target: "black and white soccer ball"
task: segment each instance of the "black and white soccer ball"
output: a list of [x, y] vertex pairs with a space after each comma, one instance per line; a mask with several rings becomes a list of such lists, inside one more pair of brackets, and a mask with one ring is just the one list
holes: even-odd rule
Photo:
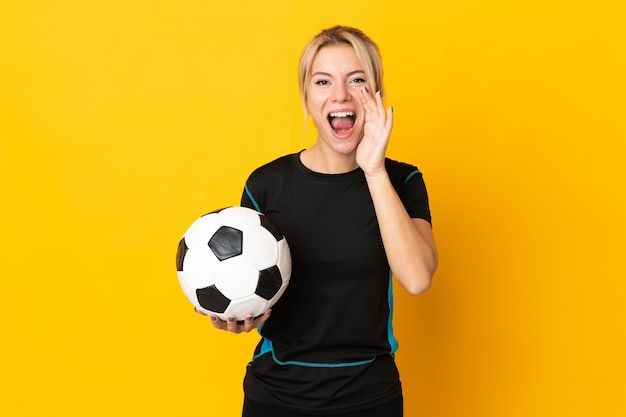
[[287, 288], [291, 274], [291, 257], [289, 247], [283, 234], [262, 214], [245, 207], [234, 206], [209, 213], [199, 218], [188, 228], [179, 244], [176, 259], [179, 282], [185, 295], [198, 311], [211, 315], [216, 315], [224, 320], [233, 315], [239, 320], [243, 320], [248, 313], [258, 317], [277, 302]]

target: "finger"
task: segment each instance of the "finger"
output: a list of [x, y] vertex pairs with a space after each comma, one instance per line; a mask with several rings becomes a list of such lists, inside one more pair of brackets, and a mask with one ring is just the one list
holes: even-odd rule
[[391, 132], [391, 130], [393, 126], [393, 107], [389, 107], [389, 109], [387, 109], [387, 118], [385, 127], [388, 132]]
[[234, 333], [239, 333], [241, 332], [241, 328], [240, 328], [236, 318], [235, 316], [229, 316], [227, 322], [227, 330]]
[[361, 91], [361, 101], [365, 110], [366, 114], [366, 120], [370, 114], [371, 115], [374, 110], [375, 110], [374, 105], [374, 101], [372, 97], [369, 93], [369, 91], [365, 86]]
[[382, 99], [382, 95], [380, 91], [376, 91], [373, 98], [366, 94], [366, 101], [364, 101], [364, 107], [366, 111], [366, 121], [374, 122], [375, 121], [380, 122], [384, 126], [386, 119], [386, 113], [384, 104]]
[[372, 108], [372, 104], [376, 103], [375, 102], [374, 99], [374, 95], [370, 93], [366, 86], [362, 88], [364, 89], [361, 89], [361, 101], [363, 105], [369, 108]]
[[271, 314], [271, 308], [261, 315], [253, 319], [250, 330], [255, 329], [253, 328], [258, 328], [264, 323], [268, 320]]
[[248, 332], [252, 331], [255, 327], [255, 322], [254, 318], [252, 314], [250, 314], [245, 317], [243, 325], [243, 330], [244, 332]]
[[214, 315], [211, 315], [211, 320], [214, 327], [221, 330], [226, 330], [226, 322], [218, 317]]
[[376, 107], [379, 113], [379, 116], [385, 121], [388, 116], [388, 109], [385, 109], [385, 105], [383, 100], [381, 91], [378, 91], [376, 97]]
[[194, 306], [194, 311], [198, 314], [203, 316], [207, 316], [207, 314], [195, 307]]
[[258, 316], [255, 320], [255, 327], [259, 327], [269, 319], [272, 311], [273, 310], [269, 309], [264, 314], [259, 317]]
[[268, 320], [270, 318], [272, 311], [271, 309], [268, 309], [261, 317], [259, 320], [260, 320], [259, 324], [261, 324]]

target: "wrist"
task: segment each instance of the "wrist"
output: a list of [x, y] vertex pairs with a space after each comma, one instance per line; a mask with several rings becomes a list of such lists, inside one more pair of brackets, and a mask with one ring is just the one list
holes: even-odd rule
[[367, 171], [363, 170], [367, 181], [369, 182], [373, 181], [377, 182], [378, 181], [384, 181], [389, 180], [388, 174], [385, 168], [383, 167], [381, 168], [369, 170]]

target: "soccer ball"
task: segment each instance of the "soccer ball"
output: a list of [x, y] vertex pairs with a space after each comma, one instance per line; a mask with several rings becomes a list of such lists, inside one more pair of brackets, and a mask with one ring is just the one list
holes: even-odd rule
[[291, 274], [291, 259], [289, 247], [283, 234], [262, 214], [245, 207], [234, 206], [206, 214], [192, 223], [185, 233], [178, 246], [176, 260], [179, 282], [185, 295], [199, 312], [217, 316], [224, 320], [233, 315], [240, 321], [248, 314], [259, 316], [276, 303], [287, 287]]

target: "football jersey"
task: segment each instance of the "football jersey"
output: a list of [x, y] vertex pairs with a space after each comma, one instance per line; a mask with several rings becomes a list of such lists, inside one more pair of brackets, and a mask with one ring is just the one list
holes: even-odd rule
[[[363, 171], [359, 168], [343, 174], [322, 174], [309, 170], [301, 162], [298, 154], [291, 154], [277, 159], [255, 170], [247, 180], [240, 205], [260, 211], [284, 233], [290, 248], [292, 259], [292, 275], [287, 290], [272, 309], [272, 316], [258, 329], [262, 338], [248, 367], [244, 387], [247, 396], [254, 401], [312, 414], [328, 414], [358, 410], [387, 402], [401, 394], [401, 387], [393, 356], [398, 346], [392, 328], [393, 302], [392, 275], [385, 253], [373, 204]], [[386, 159], [386, 168], [395, 189], [411, 217], [431, 221], [427, 192], [420, 171], [412, 165]]]

